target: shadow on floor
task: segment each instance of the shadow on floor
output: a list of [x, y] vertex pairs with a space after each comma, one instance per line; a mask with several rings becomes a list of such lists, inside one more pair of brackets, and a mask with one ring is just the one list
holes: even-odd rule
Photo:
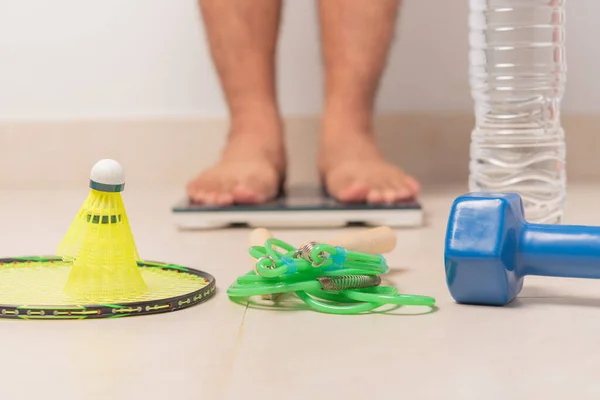
[[[289, 312], [308, 311], [325, 313], [319, 311], [305, 303], [293, 293], [280, 294], [275, 301], [267, 298], [232, 298], [233, 301], [250, 309], [281, 312]], [[375, 310], [357, 313], [332, 312], [329, 314], [346, 315], [358, 315], [375, 314], [397, 316], [415, 316], [429, 314], [433, 313], [438, 310], [437, 306], [430, 307], [426, 306], [405, 306], [390, 304], [383, 304]], [[343, 307], [351, 304], [340, 304], [338, 303], [334, 305], [338, 307]]]
[[513, 308], [524, 307], [531, 305], [555, 305], [574, 306], [595, 307], [600, 308], [600, 295], [597, 297], [592, 297], [574, 296], [561, 294], [545, 288], [533, 287], [524, 288], [521, 294], [512, 302], [505, 306]]

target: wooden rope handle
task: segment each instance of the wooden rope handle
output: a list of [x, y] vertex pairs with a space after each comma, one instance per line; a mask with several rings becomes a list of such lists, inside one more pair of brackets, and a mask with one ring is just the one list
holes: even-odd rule
[[349, 250], [369, 254], [385, 254], [394, 250], [397, 244], [397, 239], [395, 231], [389, 227], [385, 226], [382, 226], [355, 232], [351, 232], [337, 236], [324, 242], [330, 245], [343, 247]]
[[[340, 246], [352, 251], [360, 252], [370, 254], [385, 254], [394, 250], [397, 244], [397, 238], [394, 230], [386, 226], [377, 227], [356, 232], [352, 232], [339, 235], [323, 242], [333, 246]], [[258, 228], [253, 230], [250, 234], [249, 240], [250, 246], [263, 246], [266, 240], [273, 237], [270, 231], [264, 228]]]

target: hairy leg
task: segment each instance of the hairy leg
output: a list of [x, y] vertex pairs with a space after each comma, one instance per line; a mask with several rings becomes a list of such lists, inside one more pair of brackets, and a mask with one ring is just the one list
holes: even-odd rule
[[417, 181], [404, 173], [402, 169], [385, 161], [376, 144], [373, 126], [374, 102], [393, 38], [400, 5], [400, 0], [380, 0], [367, 2], [363, 0], [320, 0], [320, 16], [326, 84], [325, 91], [325, 106], [322, 129], [319, 168], [329, 193], [340, 200], [347, 202], [391, 202], [415, 197], [420, 189]]
[[212, 0], [199, 0], [210, 50], [230, 112], [230, 129], [226, 145], [218, 163], [196, 176], [188, 185], [188, 195], [194, 201], [209, 204], [228, 205], [234, 203], [261, 203], [275, 196], [284, 178], [286, 163], [282, 126], [277, 103], [275, 83], [275, 57], [281, 9], [281, 0], [242, 0], [234, 1]]

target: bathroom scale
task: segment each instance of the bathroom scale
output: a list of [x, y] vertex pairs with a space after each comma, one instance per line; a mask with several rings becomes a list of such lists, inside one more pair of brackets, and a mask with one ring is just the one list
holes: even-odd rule
[[199, 229], [222, 228], [230, 226], [240, 226], [271, 228], [332, 228], [353, 225], [378, 226], [384, 225], [396, 228], [417, 227], [423, 225], [423, 208], [417, 200], [405, 201], [389, 204], [342, 204], [326, 194], [320, 187], [297, 186], [288, 188], [278, 197], [264, 204], [256, 205], [209, 206], [190, 202], [187, 198], [183, 199], [172, 208], [172, 212], [176, 226], [181, 229]]

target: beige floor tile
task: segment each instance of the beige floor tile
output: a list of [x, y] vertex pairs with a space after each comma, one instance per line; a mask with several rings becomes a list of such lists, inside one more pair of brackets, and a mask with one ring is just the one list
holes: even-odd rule
[[[333, 316], [310, 311], [284, 311], [249, 308], [233, 303], [225, 295], [227, 287], [250, 268], [247, 253], [248, 228], [205, 232], [178, 232], [171, 223], [169, 209], [180, 193], [179, 188], [127, 191], [123, 196], [143, 258], [178, 263], [210, 272], [217, 278], [218, 294], [204, 305], [169, 314], [116, 320], [80, 321], [20, 321], [0, 320], [0, 340], [4, 345], [0, 366], [1, 399], [150, 399], [259, 398], [263, 399], [378, 398], [393, 396], [416, 399], [520, 399], [599, 398], [600, 388], [597, 378], [597, 333], [600, 328], [600, 283], [592, 280], [529, 278], [521, 297], [510, 306], [501, 308], [455, 305], [445, 286], [443, 263], [443, 241], [449, 204], [464, 188], [440, 188], [424, 195], [428, 224], [420, 229], [398, 230], [398, 247], [388, 258], [393, 270], [387, 278], [404, 292], [435, 296], [440, 308], [434, 313], [414, 315], [418, 310], [356, 316]], [[83, 191], [0, 191], [0, 220], [5, 231], [0, 240], [0, 256], [51, 254], [87, 193]], [[591, 185], [570, 187], [567, 223], [600, 224], [597, 202], [600, 187]], [[277, 230], [275, 235], [293, 244], [334, 235], [341, 231]]]

